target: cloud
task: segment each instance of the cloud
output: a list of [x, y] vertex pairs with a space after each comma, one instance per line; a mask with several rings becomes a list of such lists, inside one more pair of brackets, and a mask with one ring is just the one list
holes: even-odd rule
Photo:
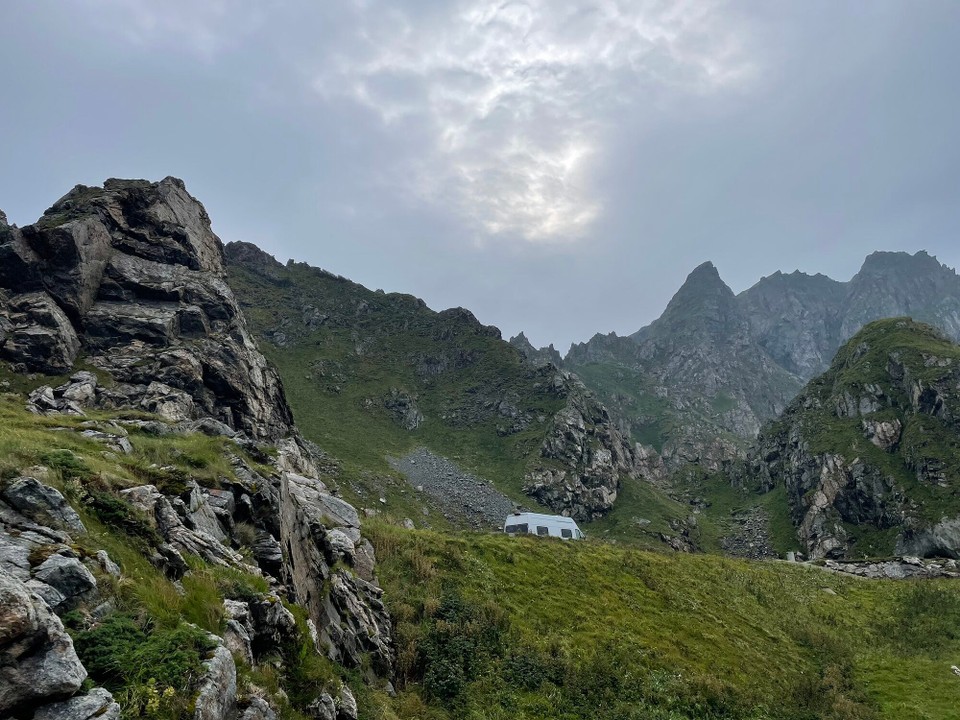
[[355, 0], [344, 42], [325, 58], [313, 81], [314, 89], [332, 102], [347, 97], [378, 115], [386, 132], [411, 141], [405, 161], [394, 169], [393, 181], [419, 200], [451, 209], [476, 229], [479, 239], [493, 236], [539, 244], [567, 244], [582, 240], [604, 208], [591, 177], [605, 154], [615, 151], [610, 142], [618, 121], [641, 104], [653, 113], [672, 97], [707, 94], [743, 83], [752, 73], [736, 28], [723, 18], [718, 5], [709, 1], [641, 2], [634, 0], [466, 0], [405, 7], [386, 0]]
[[271, 0], [129, 0], [80, 0], [88, 9], [86, 16], [133, 45], [150, 49], [159, 47], [184, 50], [202, 60], [211, 61], [219, 54], [240, 44], [264, 24], [276, 3]]

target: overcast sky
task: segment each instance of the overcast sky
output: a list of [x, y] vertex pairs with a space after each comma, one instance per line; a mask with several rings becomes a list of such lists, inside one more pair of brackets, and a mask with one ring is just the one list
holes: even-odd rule
[[2, 0], [0, 9], [0, 206], [17, 224], [27, 224], [76, 183], [99, 184], [107, 177], [180, 177], [207, 208], [221, 239], [252, 241], [284, 260], [293, 256], [375, 288], [421, 295], [434, 309], [462, 305], [509, 336], [523, 328], [536, 345], [554, 342], [561, 350], [598, 332], [632, 333], [656, 317], [693, 267], [710, 258], [736, 292], [777, 270], [821, 272], [846, 281], [871, 250], [927, 250], [955, 268], [960, 258], [960, 1], [651, 2], [615, 0]]

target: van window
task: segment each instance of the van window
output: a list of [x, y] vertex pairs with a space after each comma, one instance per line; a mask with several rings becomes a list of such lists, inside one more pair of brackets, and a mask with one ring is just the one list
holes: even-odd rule
[[518, 526], [516, 525], [507, 525], [505, 528], [505, 532], [508, 534], [514, 534], [518, 531]]
[[550, 533], [548, 527], [542, 526], [538, 526], [537, 529], [537, 534], [540, 536], [546, 536]]
[[572, 538], [572, 530], [570, 529], [564, 528], [562, 529], [561, 530], [561, 536], [568, 539]]
[[524, 523], [523, 524], [519, 524], [515, 526], [516, 528], [516, 532], [519, 533], [528, 533], [528, 524]]

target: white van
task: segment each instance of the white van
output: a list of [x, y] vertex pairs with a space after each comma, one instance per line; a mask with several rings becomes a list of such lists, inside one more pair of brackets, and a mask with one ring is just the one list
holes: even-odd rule
[[554, 537], [565, 539], [582, 539], [586, 537], [572, 518], [562, 516], [533, 513], [524, 513], [516, 512], [507, 517], [504, 523], [504, 533], [512, 536], [523, 534]]

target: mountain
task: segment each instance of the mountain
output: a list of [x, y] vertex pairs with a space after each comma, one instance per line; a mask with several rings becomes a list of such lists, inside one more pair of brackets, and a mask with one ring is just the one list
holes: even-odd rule
[[951, 338], [960, 339], [960, 276], [923, 251], [915, 254], [880, 252], [869, 255], [858, 273], [845, 284], [820, 275], [774, 273], [738, 295], [732, 293], [709, 262], [694, 270], [658, 320], [628, 337], [598, 335], [586, 343], [572, 346], [563, 365], [577, 373], [609, 408], [624, 432], [660, 451], [671, 469], [693, 461], [718, 470], [726, 459], [741, 457], [762, 423], [777, 416], [804, 383], [825, 370], [839, 347], [869, 321], [905, 315], [937, 326]]
[[[577, 378], [547, 362], [529, 358], [501, 338], [497, 328], [482, 325], [469, 311], [459, 308], [436, 312], [413, 296], [372, 291], [346, 279], [302, 263], [282, 264], [250, 244], [232, 243], [226, 247], [230, 281], [270, 359], [276, 364], [291, 391], [293, 410], [306, 436], [346, 463], [361, 496], [380, 497], [390, 469], [388, 459], [412, 458], [418, 475], [427, 467], [409, 454], [419, 447], [454, 461], [462, 469], [491, 481], [506, 498], [506, 506], [534, 502], [584, 521], [599, 518], [611, 510], [624, 482], [638, 482], [643, 470], [634, 448], [611, 421], [607, 411]], [[467, 498], [468, 511], [484, 514], [485, 500]], [[429, 459], [444, 475], [461, 470]], [[501, 524], [503, 515], [490, 511], [484, 524]], [[427, 487], [436, 484], [435, 472], [424, 479]], [[388, 504], [406, 502], [395, 492]]]
[[780, 418], [766, 427], [758, 439], [745, 475], [763, 490], [783, 487], [804, 550], [812, 557], [860, 557], [893, 555], [960, 557], [960, 497], [954, 481], [960, 469], [960, 421], [956, 409], [960, 404], [960, 347], [934, 327], [902, 318], [876, 321], [866, 326], [842, 347], [827, 371], [809, 383]]
[[656, 448], [672, 468], [694, 461], [717, 470], [725, 459], [740, 453], [742, 438], [754, 437], [764, 419], [777, 415], [801, 386], [801, 380], [778, 364], [758, 343], [737, 298], [709, 262], [694, 269], [658, 320], [630, 337], [598, 336], [587, 343], [572, 346], [563, 364], [578, 373], [619, 416], [633, 437]]

